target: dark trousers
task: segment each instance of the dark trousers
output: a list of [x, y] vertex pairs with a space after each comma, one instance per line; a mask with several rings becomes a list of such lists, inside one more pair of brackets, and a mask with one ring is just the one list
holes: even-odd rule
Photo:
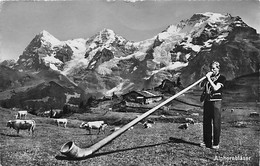
[[[212, 128], [213, 130], [213, 145], [218, 145], [220, 141], [221, 123], [221, 101], [205, 101], [204, 103], [203, 122], [203, 140], [206, 145], [206, 147], [212, 147]], [[213, 125], [213, 129], [212, 127]]]

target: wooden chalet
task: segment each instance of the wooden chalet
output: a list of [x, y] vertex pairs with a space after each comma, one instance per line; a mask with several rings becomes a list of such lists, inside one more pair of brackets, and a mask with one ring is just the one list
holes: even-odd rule
[[125, 94], [121, 96], [124, 98], [122, 99], [128, 102], [133, 102], [143, 104], [148, 104], [152, 103], [157, 102], [163, 99], [163, 96], [154, 94], [152, 92], [146, 91], [132, 91], [128, 93]]

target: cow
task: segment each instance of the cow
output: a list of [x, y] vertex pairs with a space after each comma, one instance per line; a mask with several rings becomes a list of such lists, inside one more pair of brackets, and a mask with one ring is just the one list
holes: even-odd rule
[[194, 124], [195, 123], [194, 119], [190, 118], [185, 118], [185, 122], [187, 123]]
[[[112, 132], [114, 132], [120, 129], [122, 127], [115, 127], [109, 130]], [[128, 128], [129, 131], [134, 129], [133, 125], [132, 127]]]
[[107, 125], [107, 124], [104, 123], [104, 121], [92, 121], [94, 122], [89, 122], [85, 123], [87, 122], [82, 122], [82, 125], [81, 123], [80, 128], [83, 128], [89, 131], [89, 134], [91, 134], [91, 129], [98, 129], [98, 133], [97, 134], [101, 133], [100, 132], [100, 131], [104, 131], [104, 130]]
[[27, 115], [28, 112], [26, 111], [18, 111], [17, 114], [16, 118], [19, 119], [23, 119], [21, 118], [25, 119]]
[[35, 127], [36, 127], [36, 124], [34, 120], [10, 120], [8, 121], [6, 126], [14, 129], [17, 131], [17, 135], [19, 135], [19, 130], [28, 130], [30, 134], [30, 132], [32, 132], [32, 136], [33, 135]]
[[250, 112], [249, 117], [259, 117], [259, 113], [257, 112]]
[[120, 129], [122, 127], [115, 127], [109, 130], [112, 132], [114, 132]]
[[189, 125], [190, 124], [186, 123], [181, 125], [177, 128], [181, 129], [185, 129], [185, 131], [188, 127]]
[[242, 121], [234, 123], [234, 127], [244, 128], [247, 127], [247, 123]]
[[166, 116], [164, 115], [160, 115], [160, 118], [166, 118]]
[[50, 118], [60, 118], [62, 116], [63, 112], [63, 110], [55, 109], [51, 109], [49, 113], [50, 113]]
[[67, 119], [54, 119], [54, 121], [57, 125], [58, 127], [60, 124], [64, 124], [63, 125], [65, 129], [68, 121]]
[[191, 116], [199, 116], [199, 113], [192, 113]]
[[149, 119], [145, 122], [148, 123], [155, 124], [155, 122], [153, 120]]
[[50, 112], [52, 111], [48, 110], [50, 111], [45, 111], [40, 114], [41, 116], [45, 117], [49, 117], [50, 116]]
[[147, 128], [151, 128], [152, 127], [152, 123], [150, 123], [147, 121], [143, 123], [144, 127]]
[[20, 108], [13, 107], [12, 110], [14, 111], [18, 111], [19, 109]]

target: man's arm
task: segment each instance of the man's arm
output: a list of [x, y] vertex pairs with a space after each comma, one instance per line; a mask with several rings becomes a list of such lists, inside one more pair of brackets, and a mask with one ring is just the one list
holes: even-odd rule
[[215, 84], [211, 79], [212, 78], [210, 78], [213, 73], [212, 72], [208, 72], [206, 75], [207, 79], [212, 87], [213, 87], [213, 90], [216, 91], [220, 89], [222, 84], [220, 83]]

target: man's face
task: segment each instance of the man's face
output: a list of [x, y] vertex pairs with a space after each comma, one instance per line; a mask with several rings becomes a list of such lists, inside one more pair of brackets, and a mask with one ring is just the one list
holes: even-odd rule
[[213, 75], [217, 75], [219, 73], [219, 69], [217, 68], [216, 64], [214, 64], [211, 66], [211, 70], [213, 73]]

